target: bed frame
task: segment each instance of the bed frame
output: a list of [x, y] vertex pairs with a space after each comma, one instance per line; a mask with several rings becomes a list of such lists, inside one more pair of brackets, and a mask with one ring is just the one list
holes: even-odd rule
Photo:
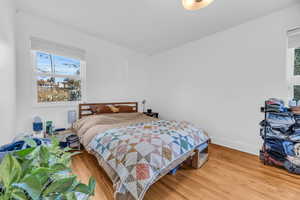
[[[83, 117], [92, 115], [96, 115], [96, 114], [92, 112], [91, 106], [131, 106], [133, 110], [124, 112], [117, 112], [120, 113], [131, 113], [138, 112], [138, 102], [119, 102], [117, 103], [89, 103], [79, 104], [79, 119], [81, 119]], [[108, 111], [101, 113], [101, 111], [97, 113], [97, 115], [102, 114], [115, 113], [113, 112], [106, 112]]]

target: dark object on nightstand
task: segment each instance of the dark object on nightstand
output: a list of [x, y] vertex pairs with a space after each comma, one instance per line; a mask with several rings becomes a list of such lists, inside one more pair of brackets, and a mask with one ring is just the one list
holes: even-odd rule
[[81, 150], [81, 146], [80, 143], [79, 138], [74, 132], [72, 129], [67, 129], [63, 131], [58, 131], [53, 133], [55, 134], [51, 135], [45, 133], [44, 136], [46, 138], [56, 137], [59, 140], [60, 144], [61, 147], [64, 148], [68, 147], [74, 150]]
[[159, 113], [151, 112], [152, 113], [144, 112], [144, 114], [150, 117], [159, 118]]

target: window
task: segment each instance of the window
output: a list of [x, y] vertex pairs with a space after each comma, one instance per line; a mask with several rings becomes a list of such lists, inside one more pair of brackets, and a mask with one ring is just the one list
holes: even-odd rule
[[[34, 81], [33, 79], [35, 97], [34, 102], [40, 105], [43, 104], [52, 104], [56, 105], [61, 104], [69, 104], [73, 102], [79, 102], [83, 100], [84, 92], [84, 71], [85, 63], [77, 54], [73, 55], [74, 49], [71, 54], [66, 47], [58, 46], [57, 44], [53, 45], [54, 44], [49, 45], [49, 42], [45, 45], [46, 42], [42, 42], [39, 39], [38, 44], [31, 45], [34, 47], [38, 46], [43, 48], [32, 48], [33, 61], [34, 65]], [[34, 43], [33, 40], [30, 42]], [[59, 52], [63, 50], [63, 52]]]
[[[293, 55], [294, 59], [293, 61], [294, 65], [294, 73], [295, 79], [299, 79], [300, 77], [299, 78], [300, 72], [300, 48], [296, 49], [294, 49], [294, 57]], [[295, 83], [293, 86], [293, 91], [294, 89], [293, 94], [295, 95], [293, 95], [295, 100], [300, 100], [300, 85], [298, 85], [299, 81], [294, 81], [297, 82], [297, 86]]]
[[300, 100], [300, 31], [299, 29], [295, 29], [289, 32], [288, 33], [288, 57], [289, 73], [290, 97], [291, 99]]

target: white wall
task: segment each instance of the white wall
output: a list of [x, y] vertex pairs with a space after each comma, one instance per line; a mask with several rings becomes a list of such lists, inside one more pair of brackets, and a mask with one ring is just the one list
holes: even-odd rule
[[248, 152], [257, 154], [259, 150], [261, 141], [259, 134], [259, 122], [264, 118], [260, 111], [260, 107], [265, 99], [270, 97], [287, 98], [286, 65], [286, 48], [287, 44], [286, 31], [290, 28], [300, 25], [300, 7], [296, 6], [249, 22], [177, 48], [152, 57], [148, 74], [150, 82], [149, 88], [153, 88], [149, 96], [153, 110], [160, 112], [162, 117], [169, 119], [187, 120], [201, 126], [211, 135], [213, 142]]
[[0, 100], [0, 125], [1, 129], [0, 134], [0, 145], [9, 142], [13, 138], [15, 131], [15, 100], [16, 102], [15, 93], [16, 92], [15, 85], [15, 52], [14, 29], [14, 25], [15, 7], [12, 0], [1, 0], [0, 3], [0, 89], [1, 93]]
[[18, 133], [27, 131], [31, 131], [33, 117], [37, 115], [41, 116], [45, 120], [53, 120], [57, 127], [67, 127], [67, 111], [76, 107], [51, 107], [47, 108], [35, 107], [33, 105], [32, 75], [32, 69], [30, 53], [30, 36], [34, 36], [58, 43], [80, 48], [86, 51], [87, 70], [86, 75], [87, 82], [86, 87], [87, 102], [102, 102], [125, 101], [141, 101], [143, 98], [143, 92], [145, 87], [142, 82], [143, 78], [143, 71], [141, 70], [146, 61], [147, 56], [133, 52], [129, 50], [80, 32], [67, 26], [61, 25], [49, 20], [31, 15], [19, 11], [16, 18], [17, 30], [16, 28], [17, 51], [17, 129]]
[[286, 75], [286, 49], [287, 43], [286, 30], [300, 25], [300, 7], [296, 6], [252, 21], [157, 55], [149, 57], [139, 54], [72, 29], [41, 18], [22, 13], [17, 14], [17, 105], [17, 132], [30, 131], [32, 118], [36, 115], [40, 115], [45, 120], [54, 120], [58, 127], [67, 127], [67, 110], [72, 109], [67, 107], [51, 108], [37, 108], [32, 105], [32, 93], [31, 86], [32, 82], [29, 45], [29, 37], [34, 36], [84, 49], [87, 53], [87, 100], [91, 102], [122, 101], [147, 99], [154, 111], [160, 112], [162, 118], [182, 120], [188, 120], [202, 127], [211, 135], [213, 142], [251, 153], [257, 153], [260, 147], [261, 141], [259, 134], [259, 122], [264, 116], [258, 111], [265, 99], [271, 97], [277, 97], [286, 99], [288, 95]]

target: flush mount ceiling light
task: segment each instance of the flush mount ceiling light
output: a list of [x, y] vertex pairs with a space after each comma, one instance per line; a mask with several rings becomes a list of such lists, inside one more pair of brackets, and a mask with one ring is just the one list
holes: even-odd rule
[[197, 10], [205, 7], [212, 3], [215, 0], [182, 0], [183, 7], [188, 10]]

